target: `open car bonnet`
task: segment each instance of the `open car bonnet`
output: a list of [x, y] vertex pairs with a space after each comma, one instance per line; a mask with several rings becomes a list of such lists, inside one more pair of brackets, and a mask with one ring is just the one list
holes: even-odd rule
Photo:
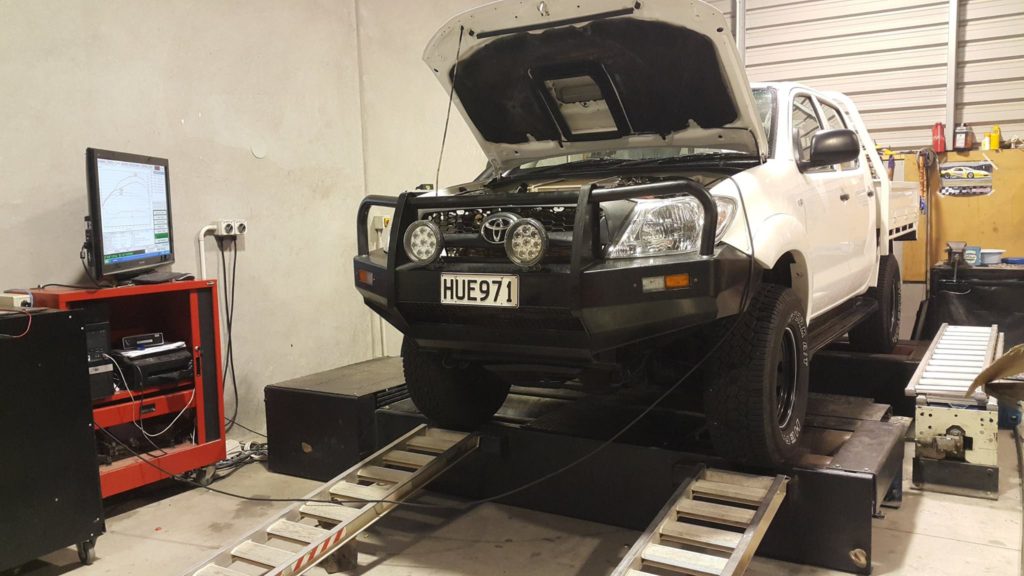
[[423, 57], [447, 92], [455, 83], [455, 102], [493, 166], [502, 169], [545, 157], [613, 149], [668, 146], [732, 149], [764, 157], [768, 148], [745, 72], [723, 14], [700, 0], [501, 0], [460, 14], [443, 26], [429, 42]]

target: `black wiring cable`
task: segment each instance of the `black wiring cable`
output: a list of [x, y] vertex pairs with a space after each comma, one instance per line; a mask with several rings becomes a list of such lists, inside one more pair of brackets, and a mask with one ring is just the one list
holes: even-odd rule
[[232, 423], [241, 428], [264, 438], [267, 438], [267, 434], [250, 428], [236, 420]]
[[232, 268], [229, 276], [226, 253], [223, 240], [218, 242], [224, 278], [223, 285], [223, 293], [227, 339], [223, 374], [225, 379], [230, 378], [235, 402], [231, 418], [227, 419], [226, 433], [230, 431], [236, 423], [237, 419], [239, 400], [236, 376], [233, 359], [233, 325], [234, 303], [234, 290], [238, 258], [236, 241], [232, 238]]
[[84, 285], [69, 284], [63, 283], [52, 283], [40, 284], [36, 289], [45, 289], [51, 287], [60, 287], [73, 289], [92, 290], [98, 289], [106, 287], [93, 276], [86, 262], [87, 244], [83, 243], [79, 254], [81, 263], [85, 274], [92, 284], [88, 286]]
[[103, 285], [93, 276], [91, 271], [90, 271], [86, 262], [87, 244], [83, 243], [80, 252], [80, 260], [85, 274], [92, 283], [95, 288], [103, 288]]
[[238, 412], [239, 399], [234, 359], [233, 330], [238, 254], [237, 240], [232, 237], [232, 261], [229, 281], [228, 269], [225, 246], [222, 241], [218, 240], [218, 245], [224, 277], [223, 285], [227, 341], [225, 351], [225, 361], [223, 373], [225, 379], [230, 378], [233, 393], [235, 400], [232, 416], [226, 419], [227, 423], [225, 432], [229, 432], [236, 425], [245, 430], [265, 438], [268, 437], [265, 433], [255, 430], [239, 422], [237, 418]]
[[94, 290], [96, 289], [96, 286], [90, 286], [78, 285], [59, 283], [47, 283], [45, 284], [40, 284], [36, 289], [45, 289], [51, 287], [61, 287], [73, 289]]
[[755, 257], [752, 231], [742, 192], [735, 180], [729, 177], [736, 188], [744, 216], [750, 252], [747, 280], [741, 295], [740, 311], [727, 331], [709, 351], [681, 377], [647, 407], [609, 438], [590, 451], [551, 472], [510, 490], [485, 498], [449, 505], [424, 504], [398, 500], [379, 499], [363, 500], [249, 497], [206, 486], [169, 472], [140, 456], [107, 432], [102, 430], [141, 460], [175, 480], [219, 494], [247, 501], [287, 503], [360, 504], [393, 504], [413, 508], [455, 510], [464, 511], [479, 505], [497, 501], [529, 489], [563, 473], [588, 460], [615, 442], [672, 394], [726, 342], [730, 339], [741, 320], [741, 316], [747, 309], [755, 271]]
[[452, 85], [450, 90], [446, 116], [435, 177], [434, 193], [437, 194], [439, 186], [439, 178], [446, 142], [455, 90], [455, 85], [458, 74], [459, 60], [461, 53], [461, 46], [465, 27], [460, 25], [460, 29], [454, 65], [451, 78]]

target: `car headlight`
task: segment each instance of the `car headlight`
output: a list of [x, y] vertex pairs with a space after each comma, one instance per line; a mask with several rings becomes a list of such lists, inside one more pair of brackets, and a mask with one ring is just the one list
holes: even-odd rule
[[[606, 250], [606, 258], [624, 258], [689, 253], [698, 250], [704, 219], [703, 208], [694, 197], [686, 196], [672, 199], [638, 199], [629, 220]], [[716, 243], [720, 240], [734, 217], [737, 205], [733, 199], [725, 197], [714, 197], [718, 215], [716, 230]]]
[[419, 219], [408, 227], [404, 235], [404, 245], [407, 256], [415, 263], [424, 265], [429, 264], [437, 259], [443, 249], [443, 236], [438, 226], [433, 222]]

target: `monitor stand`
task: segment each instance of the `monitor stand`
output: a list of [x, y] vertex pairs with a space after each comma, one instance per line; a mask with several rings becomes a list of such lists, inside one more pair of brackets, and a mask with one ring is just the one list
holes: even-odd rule
[[167, 271], [152, 272], [133, 277], [129, 280], [135, 284], [157, 284], [175, 281], [194, 280], [194, 275], [190, 273], [186, 273]]

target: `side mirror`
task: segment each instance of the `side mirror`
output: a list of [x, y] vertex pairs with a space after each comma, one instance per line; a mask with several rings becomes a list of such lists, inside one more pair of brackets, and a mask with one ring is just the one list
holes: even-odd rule
[[816, 132], [812, 137], [809, 160], [800, 163], [800, 169], [845, 163], [856, 160], [862, 152], [858, 137], [854, 131], [847, 129], [834, 129]]

